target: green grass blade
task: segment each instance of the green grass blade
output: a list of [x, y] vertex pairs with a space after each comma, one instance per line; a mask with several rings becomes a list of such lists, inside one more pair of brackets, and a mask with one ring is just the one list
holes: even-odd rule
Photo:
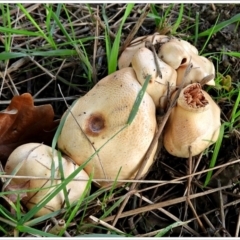
[[231, 131], [235, 122], [236, 118], [238, 118], [239, 114], [239, 110], [237, 113], [237, 109], [238, 109], [240, 105], [239, 106], [240, 102], [240, 90], [238, 93], [238, 96], [233, 107], [230, 119], [230, 131]]
[[[64, 181], [65, 179], [64, 173], [64, 169], [62, 159], [62, 155], [60, 151], [57, 151], [58, 156], [59, 168], [60, 175], [61, 179], [61, 181]], [[68, 207], [66, 208], [70, 208], [70, 201], [68, 196], [68, 192], [66, 186], [63, 188], [63, 192], [66, 206]]]
[[9, 28], [0, 26], [0, 32], [3, 33], [7, 33], [20, 35], [29, 36], [33, 36], [38, 37], [43, 35], [39, 32], [34, 32], [26, 30], [24, 30]]
[[[87, 67], [87, 72], [85, 73], [89, 74], [89, 71], [92, 75], [92, 68], [90, 62], [86, 56], [85, 57], [79, 48], [78, 50], [78, 46], [74, 43], [74, 41], [68, 33], [65, 28], [62, 24], [57, 15], [53, 12], [52, 11], [52, 16], [55, 21], [60, 29], [63, 33], [67, 39], [75, 49], [78, 54], [81, 61], [83, 61], [83, 62]], [[82, 44], [81, 40], [80, 39], [77, 41], [81, 44]]]
[[235, 16], [228, 20], [222, 22], [208, 29], [203, 32], [199, 33], [199, 37], [209, 36], [211, 33], [211, 35], [217, 32], [218, 32], [225, 27], [235, 22], [236, 22], [240, 21], [240, 13], [238, 14], [235, 15]]
[[52, 146], [52, 151], [54, 151], [55, 147], [56, 149], [58, 139], [60, 135], [65, 122], [67, 117], [75, 103], [76, 103], [77, 100], [75, 100], [72, 104], [67, 110], [62, 117], [59, 124], [57, 129], [53, 138], [51, 148]]
[[40, 217], [38, 217], [31, 219], [31, 220], [24, 223], [24, 226], [34, 226], [51, 218], [57, 217], [61, 212], [61, 210], [59, 210], [54, 212], [53, 212]]
[[112, 196], [113, 192], [117, 185], [117, 180], [120, 174], [122, 167], [121, 167], [118, 172], [116, 178], [115, 178], [113, 183], [109, 192], [109, 196]]
[[197, 46], [198, 37], [199, 31], [199, 12], [196, 12], [196, 18], [195, 31], [194, 42], [194, 46]]
[[[59, 19], [61, 11], [62, 7], [62, 5], [64, 4], [60, 3], [58, 5], [57, 3], [57, 8], [55, 16], [56, 15]], [[55, 31], [56, 27], [56, 23], [54, 19], [53, 24], [51, 24], [51, 28], [49, 33], [51, 34], [51, 37], [52, 35]], [[50, 17], [51, 19], [52, 17], [52, 11]]]
[[182, 3], [181, 2], [179, 13], [178, 12], [178, 17], [173, 27], [171, 32], [172, 34], [176, 34], [177, 30], [179, 27], [182, 21], [184, 8], [184, 4]]
[[69, 15], [69, 12], [66, 7], [64, 3], [62, 6], [62, 7], [66, 15], [68, 21], [66, 21], [70, 24], [71, 32], [73, 37], [70, 38], [74, 40], [77, 39], [75, 37], [75, 33], [71, 19]]
[[20, 230], [18, 231], [26, 233], [30, 234], [37, 235], [44, 237], [56, 237], [56, 235], [45, 232], [42, 231], [34, 228], [28, 227], [30, 226], [19, 225], [18, 227], [17, 225], [17, 230]]
[[[209, 34], [206, 41], [205, 42], [202, 48], [199, 52], [199, 55], [202, 55], [202, 53], [207, 45], [212, 36], [214, 32], [215, 28], [217, 25], [216, 25], [220, 16], [221, 15], [219, 15], [214, 26], [213, 26], [209, 32]], [[200, 34], [197, 36], [200, 37]]]
[[[6, 12], [5, 14], [5, 9], [3, 5], [2, 6], [2, 12], [4, 16], [3, 20], [3, 24], [6, 28], [10, 29], [11, 27], [11, 22], [9, 8], [9, 4], [5, 4], [6, 8]], [[10, 34], [9, 32], [5, 34], [5, 39], [4, 43], [5, 51], [9, 52], [11, 47], [11, 32]]]
[[168, 16], [172, 9], [173, 9], [174, 5], [173, 3], [170, 3], [168, 8], [164, 11], [164, 15], [162, 19], [162, 27], [164, 27], [164, 25]]
[[[53, 10], [53, 5], [47, 3], [47, 4], [44, 5], [46, 6], [50, 5], [48, 9], [46, 9], [46, 27], [48, 32], [51, 33], [51, 24], [52, 26], [51, 21], [51, 14]], [[51, 34], [50, 34], [51, 36], [53, 35]]]
[[34, 56], [51, 57], [59, 57], [64, 56], [62, 57], [71, 56], [76, 56], [77, 54], [78, 53], [74, 50], [64, 49], [58, 49], [58, 50], [40, 51], [22, 52], [2, 52], [0, 55], [0, 60], [6, 60], [11, 59], [25, 57], [30, 56]]
[[8, 233], [1, 225], [0, 227], [0, 231], [4, 233], [3, 234], [7, 235]]
[[78, 235], [75, 237], [88, 238], [97, 238], [95, 239], [102, 238], [114, 238], [119, 237], [123, 237], [125, 236], [114, 234], [99, 234], [95, 233], [97, 234], [88, 234]]
[[116, 71], [117, 67], [117, 62], [119, 50], [121, 38], [123, 24], [124, 24], [127, 18], [131, 12], [131, 11], [134, 6], [134, 4], [133, 3], [129, 3], [126, 8], [122, 21], [119, 28], [115, 39], [112, 47], [109, 59], [110, 59], [108, 63], [108, 74], [110, 74]]
[[18, 221], [21, 217], [21, 206], [20, 199], [21, 201], [20, 196], [20, 195], [17, 196], [16, 207], [16, 216]]
[[17, 4], [17, 5], [25, 15], [38, 30], [48, 43], [55, 49], [57, 48], [55, 42], [50, 39], [44, 32], [32, 17], [22, 4], [18, 3]]
[[[224, 123], [223, 123], [220, 128], [219, 136], [217, 141], [216, 142], [213, 153], [210, 163], [209, 168], [213, 168], [215, 166], [219, 151], [221, 147], [222, 142], [224, 134], [224, 132], [226, 124]], [[206, 187], [211, 179], [212, 173], [214, 171], [210, 170], [212, 171], [208, 171], [204, 184], [204, 187]]]
[[146, 78], [144, 83], [141, 89], [138, 94], [133, 106], [132, 110], [127, 121], [127, 124], [130, 125], [134, 119], [137, 113], [142, 100], [146, 91], [148, 85], [151, 78], [151, 77], [149, 74]]
[[92, 173], [89, 177], [89, 179], [87, 183], [87, 185], [83, 193], [79, 199], [76, 205], [71, 212], [69, 217], [67, 221], [66, 220], [66, 224], [65, 228], [63, 228], [59, 234], [59, 236], [62, 236], [65, 230], [67, 229], [69, 225], [76, 216], [77, 213], [86, 195], [88, 195], [90, 192], [92, 180]]
[[[157, 29], [159, 27], [161, 22], [161, 18], [158, 13], [158, 12], [155, 7], [155, 4], [150, 4], [150, 9], [152, 13], [151, 15], [153, 19], [154, 18]], [[148, 15], [149, 17], [149, 14]]]
[[209, 56], [213, 56], [214, 54], [225, 55], [231, 56], [234, 57], [240, 58], [240, 52], [236, 52], [230, 51], [232, 52], [227, 52], [221, 51], [223, 52], [216, 52], [206, 53], [202, 55], [206, 57]]
[[110, 62], [111, 48], [111, 42], [109, 32], [109, 26], [107, 16], [106, 14], [105, 3], [102, 7], [102, 14], [105, 24], [105, 42], [106, 50], [107, 62]]
[[13, 215], [12, 217], [12, 215], [4, 206], [0, 205], [0, 213], [5, 217], [7, 221], [9, 221], [14, 224], [15, 227], [15, 225], [17, 222], [17, 221], [14, 217]]
[[99, 218], [102, 219], [103, 219], [111, 214], [113, 211], [115, 209], [124, 201], [125, 197], [126, 196], [124, 196], [120, 197], [107, 211]]
[[173, 228], [176, 227], [181, 226], [187, 223], [183, 222], [176, 222], [159, 231], [159, 233], [154, 236], [157, 237], [162, 237]]

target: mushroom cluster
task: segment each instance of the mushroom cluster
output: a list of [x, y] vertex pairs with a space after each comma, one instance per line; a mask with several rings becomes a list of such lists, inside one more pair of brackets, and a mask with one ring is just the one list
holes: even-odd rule
[[[58, 140], [58, 149], [74, 161], [62, 158], [67, 170], [67, 164], [74, 172], [74, 164], [81, 165], [87, 161], [81, 176], [87, 179], [91, 173], [99, 186], [106, 186], [116, 180], [123, 180], [133, 179], [136, 175], [147, 151], [152, 142], [157, 130], [156, 109], [166, 110], [168, 100], [175, 96], [177, 89], [181, 89], [179, 97], [176, 104], [173, 108], [164, 130], [163, 137], [164, 146], [169, 153], [178, 157], [189, 157], [189, 150], [190, 146], [192, 156], [199, 154], [216, 141], [219, 135], [220, 123], [220, 109], [207, 92], [202, 89], [201, 80], [208, 76], [212, 76], [206, 84], [214, 85], [215, 70], [213, 63], [206, 58], [199, 55], [197, 49], [186, 41], [156, 33], [152, 35], [135, 39], [123, 52], [119, 58], [118, 64], [119, 70], [107, 76], [101, 80], [85, 95], [77, 100], [63, 116], [66, 118]], [[39, 165], [37, 176], [50, 176], [50, 163], [54, 161], [58, 165], [47, 146], [42, 145], [35, 148], [32, 144], [18, 147], [9, 157], [5, 170], [8, 173], [12, 172], [21, 161], [21, 166], [16, 174], [28, 176], [32, 174], [32, 162]], [[127, 121], [144, 82], [149, 74], [151, 78], [136, 115], [132, 123], [128, 125]], [[28, 192], [25, 202], [29, 208], [48, 193], [46, 192], [33, 195]], [[157, 147], [155, 146], [141, 174], [145, 175], [153, 162]], [[74, 191], [78, 191], [69, 197], [73, 201], [82, 194], [82, 188], [68, 185]], [[48, 181], [40, 181], [36, 184], [29, 180], [28, 185], [34, 188], [49, 185]], [[63, 202], [62, 195], [57, 195], [59, 203], [51, 209], [58, 210]], [[192, 66], [189, 73], [185, 73], [191, 63]], [[43, 153], [35, 152], [43, 148]], [[38, 215], [45, 214], [45, 209]], [[50, 202], [48, 208], [52, 208]], [[44, 170], [39, 171], [40, 167]]]
[[[140, 37], [133, 40], [129, 47], [126, 48], [121, 55], [118, 62], [119, 69], [131, 66], [135, 71], [138, 77], [138, 81], [142, 84], [147, 74], [152, 75], [147, 91], [154, 101], [157, 108], [162, 108], [166, 107], [166, 98], [170, 96], [174, 97], [177, 88], [182, 84], [183, 88], [180, 93], [176, 106], [173, 108], [165, 128], [163, 136], [164, 141], [163, 144], [167, 151], [174, 156], [188, 158], [190, 147], [192, 156], [198, 155], [217, 140], [221, 123], [220, 120], [220, 109], [207, 92], [202, 89], [201, 83], [203, 79], [208, 78], [207, 85], [214, 85], [215, 69], [213, 63], [203, 56], [199, 56], [198, 51], [195, 47], [188, 42], [184, 40], [155, 33], [147, 37]], [[154, 46], [153, 52], [149, 50], [149, 46]], [[190, 71], [185, 74], [189, 65], [191, 65]], [[158, 69], [160, 67], [160, 74]]]

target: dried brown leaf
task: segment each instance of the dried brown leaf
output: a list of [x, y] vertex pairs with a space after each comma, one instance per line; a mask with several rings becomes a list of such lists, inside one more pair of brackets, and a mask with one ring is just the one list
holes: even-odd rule
[[47, 144], [51, 144], [52, 139], [54, 135], [56, 129], [59, 123], [59, 119], [54, 121], [54, 112], [52, 106], [49, 104], [38, 106], [34, 106], [33, 97], [28, 93], [21, 94], [23, 95], [13, 97], [8, 107], [4, 110], [0, 112], [0, 161], [5, 163], [8, 157], [15, 148], [23, 144], [31, 142], [37, 142]]

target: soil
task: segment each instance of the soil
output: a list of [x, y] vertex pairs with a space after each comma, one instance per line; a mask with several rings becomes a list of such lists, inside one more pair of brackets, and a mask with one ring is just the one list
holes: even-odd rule
[[[201, 193], [208, 190], [229, 185], [231, 186], [215, 193], [206, 195], [194, 199], [190, 202], [184, 201], [169, 205], [163, 209], [169, 213], [167, 214], [156, 209], [132, 216], [119, 219], [116, 227], [125, 232], [138, 236], [166, 227], [175, 222], [171, 216], [173, 215], [182, 221], [192, 220], [188, 225], [195, 232], [183, 227], [176, 227], [167, 232], [165, 236], [174, 237], [185, 237], [198, 236], [211, 237], [240, 236], [238, 230], [240, 222], [239, 203], [239, 183], [240, 165], [237, 163], [213, 172], [214, 178], [206, 188], [202, 187], [206, 177], [206, 173], [194, 176], [191, 181], [190, 194]], [[95, 61], [96, 67], [93, 73], [95, 79], [92, 83], [87, 80], [84, 64], [75, 57], [69, 57], [65, 60], [64, 67], [59, 74], [60, 78], [54, 81], [38, 94], [37, 98], [53, 98], [65, 96], [73, 96], [68, 102], [69, 106], [74, 99], [85, 94], [98, 81], [107, 75], [107, 62], [103, 28], [99, 27], [98, 34], [101, 38], [98, 41], [96, 58], [93, 54], [94, 41], [90, 41], [86, 46], [86, 50], [91, 63]], [[184, 11], [182, 23], [179, 27], [175, 36], [185, 39], [194, 44], [193, 40], [188, 38], [195, 34], [195, 28], [191, 26], [195, 23], [196, 15], [199, 14], [199, 33], [212, 27], [217, 22], [223, 22], [240, 13], [240, 4], [197, 4], [184, 4]], [[202, 160], [198, 162], [198, 156], [190, 160], [173, 157], [162, 147], [154, 164], [145, 178], [147, 180], [171, 180], [186, 176], [191, 165], [193, 170], [196, 166], [196, 172], [208, 169], [213, 149], [199, 157]], [[34, 95], [47, 85], [51, 77], [46, 74], [42, 75], [42, 70], [29, 61], [25, 66], [10, 74], [17, 85], [18, 90], [20, 94], [28, 92]], [[239, 29], [239, 21], [224, 28], [212, 36], [201, 55], [222, 51], [229, 52], [240, 52]], [[142, 193], [154, 203], [168, 201], [185, 196], [188, 183], [186, 179], [179, 183], [156, 186]], [[209, 55], [217, 69], [217, 73], [225, 76], [230, 75], [233, 87], [240, 89], [240, 58], [230, 56], [223, 54], [220, 59], [216, 59], [216, 54]], [[239, 159], [240, 152], [239, 141], [239, 128], [232, 132], [228, 132], [223, 140], [217, 160], [217, 166]], [[176, 22], [180, 8], [180, 4], [174, 4], [164, 25], [157, 29], [154, 19], [147, 17], [136, 33], [134, 37], [151, 34], [157, 31], [164, 34], [170, 34], [171, 26]], [[95, 36], [96, 28], [89, 17], [87, 7], [83, 4], [79, 4], [78, 8], [83, 11], [78, 11], [76, 6], [69, 4], [69, 8], [78, 17], [87, 18], [82, 21], [82, 26], [79, 30], [78, 38]], [[114, 20], [109, 22], [111, 31], [115, 34], [118, 28], [117, 22], [122, 16], [123, 12], [118, 13], [126, 4], [113, 4], [106, 5], [106, 14], [109, 19], [114, 18]], [[124, 26], [120, 44], [123, 44], [140, 16], [139, 12], [147, 5], [143, 4], [135, 4], [135, 13], [129, 16]], [[63, 59], [51, 58], [36, 57], [33, 59], [56, 75]], [[60, 118], [67, 108], [65, 101], [46, 101], [53, 105], [56, 120]], [[222, 111], [222, 119], [229, 117], [233, 106], [223, 99], [216, 99]], [[132, 196], [124, 210], [125, 211], [148, 205], [144, 201]], [[0, 99], [5, 101], [11, 99], [13, 94], [5, 84]], [[155, 4], [160, 16], [163, 16], [169, 6], [168, 4]], [[202, 49], [208, 36], [198, 38], [196, 45], [197, 49]], [[94, 9], [99, 9], [99, 16], [103, 22], [102, 14], [103, 4], [89, 4]], [[40, 40], [27, 44], [31, 48], [35, 48], [45, 43]], [[17, 38], [14, 43], [14, 48], [22, 44], [26, 39]], [[150, 184], [139, 184], [138, 190], [149, 188]], [[105, 230], [93, 228], [92, 233], [105, 233]], [[213, 97], [217, 97], [217, 90], [208, 88]], [[62, 41], [60, 30], [55, 37]], [[74, 87], [65, 84], [64, 80], [69, 80]], [[102, 212], [96, 211], [96, 216], [101, 216]], [[2, 104], [1, 109], [5, 108], [8, 104]], [[11, 59], [10, 65], [18, 59]], [[36, 102], [35, 105], [40, 105], [44, 102]], [[29, 77], [34, 80], [25, 82]], [[233, 96], [232, 105], [237, 97]], [[58, 83], [61, 87], [62, 95], [59, 90]]]

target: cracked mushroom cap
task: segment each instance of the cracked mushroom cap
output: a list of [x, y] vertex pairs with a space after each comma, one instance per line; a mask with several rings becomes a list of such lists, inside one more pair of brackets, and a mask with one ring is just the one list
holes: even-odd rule
[[189, 146], [191, 146], [192, 157], [199, 154], [212, 144], [216, 142], [218, 137], [221, 123], [220, 120], [220, 109], [207, 92], [201, 89], [201, 85], [197, 83], [193, 83], [184, 88], [180, 93], [176, 106], [173, 108], [165, 128], [163, 139], [164, 146], [169, 153], [178, 157], [189, 158]]
[[[21, 200], [27, 208], [31, 209], [39, 203], [44, 198], [50, 194], [57, 184], [61, 184], [61, 180], [54, 180], [51, 184], [51, 173], [52, 159], [54, 162], [56, 171], [54, 176], [61, 179], [61, 175], [59, 171], [59, 163], [57, 151], [55, 149], [53, 154], [51, 147], [37, 143], [28, 143], [18, 147], [10, 154], [5, 167], [5, 172], [10, 175], [17, 167], [21, 166], [15, 175], [20, 176], [25, 176], [46, 177], [50, 180], [43, 179], [45, 180], [26, 178], [13, 178], [8, 186], [10, 189], [23, 189], [29, 190], [38, 189], [40, 190], [26, 192]], [[87, 181], [72, 181], [65, 186], [69, 192], [68, 196], [70, 204], [79, 200], [85, 189], [89, 178], [87, 174], [84, 170], [81, 170], [74, 179], [84, 179]], [[35, 214], [36, 217], [45, 215], [54, 211], [60, 210], [65, 202], [64, 191], [60, 191], [56, 196], [51, 199], [46, 205]], [[66, 178], [78, 168], [74, 162], [66, 158], [62, 157], [62, 165], [64, 173], [64, 177]]]
[[[96, 150], [103, 146], [103, 147], [87, 164], [84, 169], [89, 174], [93, 173], [93, 178], [98, 179], [115, 180], [119, 172], [119, 179], [132, 179], [135, 175], [140, 166], [141, 162], [153, 139], [156, 129], [155, 106], [151, 97], [145, 93], [136, 116], [131, 124], [114, 137], [113, 136], [124, 127], [127, 122], [130, 113], [141, 86], [136, 79], [135, 71], [131, 68], [124, 68], [109, 75], [101, 80], [85, 95], [77, 100], [71, 109], [72, 114], [68, 114], [60, 135], [58, 139], [58, 147], [75, 161], [78, 165], [82, 164], [92, 156]], [[156, 148], [155, 148], [144, 169], [143, 174], [147, 172], [152, 163]], [[106, 185], [110, 182], [97, 181], [102, 186]]]
[[171, 67], [162, 61], [158, 57], [156, 60], [158, 61], [158, 65], [160, 69], [162, 76], [158, 76], [157, 67], [155, 61], [153, 52], [147, 48], [143, 47], [138, 50], [133, 57], [132, 62], [132, 67], [135, 71], [137, 78], [141, 85], [143, 85], [146, 79], [146, 75], [152, 75], [146, 91], [152, 98], [157, 108], [164, 108], [166, 104], [167, 96], [169, 90], [169, 96], [171, 93], [175, 88], [176, 84], [177, 74], [175, 70]]
[[160, 35], [159, 33], [155, 33], [155, 34], [147, 36], [139, 37], [133, 40], [127, 48], [123, 51], [118, 60], [118, 68], [121, 69], [127, 67], [129, 67], [131, 64], [132, 59], [134, 55], [140, 48], [145, 47], [146, 42], [150, 42], [153, 44], [159, 43], [163, 43], [169, 40], [169, 39], [170, 38], [165, 35]]
[[177, 85], [180, 85], [184, 75], [186, 69], [190, 62], [192, 64], [192, 68], [190, 72], [186, 77], [185, 82], [185, 86], [190, 83], [199, 82], [205, 77], [209, 75], [213, 74], [213, 78], [206, 84], [211, 85], [215, 85], [214, 79], [215, 75], [215, 69], [213, 63], [206, 58], [198, 55], [198, 50], [192, 45], [186, 41], [173, 38], [168, 42], [162, 45], [158, 51], [158, 55], [160, 59], [172, 67], [177, 70]]

